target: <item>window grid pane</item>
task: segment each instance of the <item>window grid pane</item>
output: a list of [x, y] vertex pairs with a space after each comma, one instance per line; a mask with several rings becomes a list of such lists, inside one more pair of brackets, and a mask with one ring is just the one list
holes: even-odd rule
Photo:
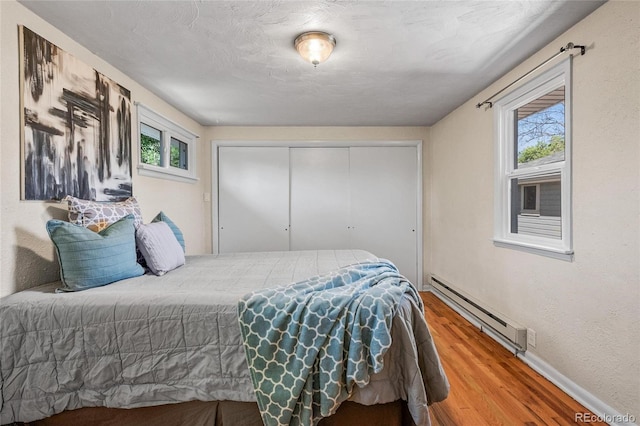
[[565, 155], [565, 87], [562, 86], [522, 106], [514, 111], [515, 125], [515, 154], [514, 168], [524, 168], [564, 161]]
[[188, 145], [185, 143], [177, 139], [172, 137], [171, 139], [170, 152], [170, 164], [172, 167], [179, 168], [184, 170], [188, 170]]
[[140, 158], [142, 163], [159, 166], [163, 166], [162, 161], [162, 131], [159, 130], [144, 123], [140, 123]]
[[561, 186], [560, 174], [534, 185], [521, 178], [510, 179], [511, 187], [510, 232], [514, 234], [527, 235], [562, 240]]

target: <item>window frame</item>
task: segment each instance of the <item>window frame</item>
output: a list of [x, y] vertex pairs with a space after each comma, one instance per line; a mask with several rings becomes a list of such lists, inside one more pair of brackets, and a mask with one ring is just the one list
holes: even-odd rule
[[[147, 176], [164, 179], [174, 180], [192, 183], [197, 182], [195, 155], [196, 155], [196, 143], [197, 135], [159, 114], [142, 104], [138, 103], [137, 106], [138, 132], [137, 137], [138, 163], [137, 167], [139, 175]], [[158, 130], [161, 132], [160, 165], [147, 164], [142, 162], [141, 147], [141, 124], [143, 123]], [[187, 145], [187, 169], [171, 166], [170, 150], [172, 138]]]
[[[573, 261], [572, 231], [571, 168], [572, 138], [571, 119], [572, 115], [571, 58], [570, 56], [549, 70], [512, 91], [494, 103], [495, 154], [494, 235], [493, 241], [496, 246], [515, 249], [569, 261]], [[517, 109], [563, 85], [565, 89], [565, 153], [563, 161], [518, 169], [514, 163], [516, 145], [514, 139], [516, 122], [514, 114]], [[543, 178], [551, 174], [559, 174], [561, 187], [561, 214], [562, 239], [556, 239], [520, 234], [511, 232], [511, 220], [512, 196], [511, 187], [513, 179], [530, 179]]]

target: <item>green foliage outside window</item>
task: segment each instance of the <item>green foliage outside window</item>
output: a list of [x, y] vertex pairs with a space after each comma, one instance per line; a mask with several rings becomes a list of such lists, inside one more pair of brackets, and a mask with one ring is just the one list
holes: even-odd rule
[[176, 146], [172, 144], [170, 148], [170, 165], [173, 167], [180, 167], [180, 149]]
[[518, 163], [522, 164], [527, 162], [546, 157], [556, 152], [564, 152], [565, 148], [565, 141], [563, 136], [559, 135], [555, 135], [550, 138], [550, 140], [547, 144], [543, 141], [538, 141], [536, 145], [530, 146], [521, 151], [518, 157]]
[[141, 159], [143, 163], [147, 164], [160, 166], [161, 164], [160, 141], [154, 138], [142, 134], [140, 135], [141, 151]]

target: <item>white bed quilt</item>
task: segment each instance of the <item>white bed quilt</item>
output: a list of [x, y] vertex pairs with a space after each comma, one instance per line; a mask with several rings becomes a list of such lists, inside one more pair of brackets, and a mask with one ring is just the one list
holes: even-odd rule
[[[0, 299], [0, 424], [34, 421], [67, 410], [91, 406], [130, 408], [194, 400], [256, 401], [246, 361], [238, 323], [237, 302], [245, 294], [256, 289], [289, 284], [348, 265], [378, 258], [364, 250], [325, 250], [317, 251], [247, 253], [220, 255], [188, 256], [186, 265], [161, 277], [147, 275], [76, 293], [53, 293], [60, 283], [44, 285]], [[349, 400], [365, 404], [385, 403], [401, 399], [407, 400], [412, 415], [417, 424], [429, 424], [427, 404], [445, 399], [449, 387], [428, 330], [417, 307], [408, 301], [402, 303], [392, 325], [393, 344], [385, 355], [385, 367], [366, 387], [356, 389]]]

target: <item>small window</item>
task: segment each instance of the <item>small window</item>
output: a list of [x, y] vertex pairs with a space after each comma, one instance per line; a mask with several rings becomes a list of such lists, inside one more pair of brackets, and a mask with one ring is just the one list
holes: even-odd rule
[[496, 172], [495, 223], [494, 240], [497, 245], [517, 248], [564, 259], [572, 259], [571, 230], [570, 167], [571, 131], [569, 118], [571, 105], [570, 88], [570, 58], [552, 69], [527, 83], [496, 102], [494, 108], [496, 131]]
[[140, 160], [142, 163], [156, 166], [163, 166], [161, 152], [163, 136], [161, 131], [141, 122], [140, 127]]
[[197, 136], [140, 104], [138, 104], [139, 136], [139, 156], [138, 173], [142, 175], [175, 180], [192, 181], [197, 180], [194, 160], [196, 147], [195, 143]]
[[172, 137], [171, 139], [170, 156], [170, 164], [172, 167], [179, 168], [184, 170], [188, 170], [188, 144], [177, 139]]
[[521, 212], [524, 214], [539, 214], [539, 185], [521, 185], [520, 191], [521, 193]]

